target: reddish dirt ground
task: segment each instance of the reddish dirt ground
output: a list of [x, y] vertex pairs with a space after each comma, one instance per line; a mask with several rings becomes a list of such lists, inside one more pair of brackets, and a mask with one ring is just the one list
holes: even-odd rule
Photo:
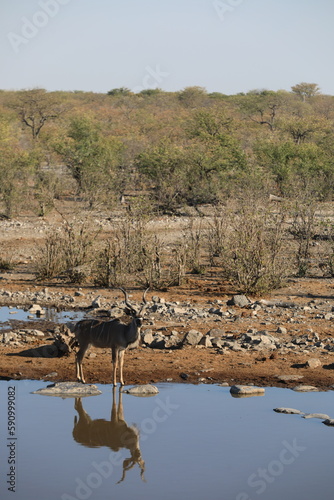
[[[257, 385], [291, 387], [300, 384], [314, 385], [323, 389], [331, 387], [334, 383], [334, 370], [323, 368], [334, 363], [334, 354], [329, 352], [302, 353], [292, 352], [280, 353], [280, 351], [237, 352], [229, 351], [223, 354], [213, 348], [185, 347], [181, 349], [166, 350], [152, 349], [141, 346], [127, 352], [125, 356], [124, 377], [126, 384], [156, 383], [165, 381], [195, 383], [253, 384]], [[75, 352], [60, 358], [50, 358], [28, 357], [20, 354], [24, 348], [0, 345], [0, 376], [16, 379], [40, 379], [54, 381], [75, 380]], [[199, 283], [194, 279], [181, 288], [176, 288], [158, 294], [167, 300], [192, 301], [199, 305], [207, 303], [209, 299], [226, 301], [229, 297], [226, 288], [203, 279]], [[333, 286], [332, 280], [305, 280], [296, 280], [287, 288], [279, 290], [268, 298], [283, 300], [293, 300], [298, 304], [308, 303], [312, 297], [331, 298]], [[108, 350], [91, 348], [83, 364], [86, 383], [111, 383], [111, 356]], [[250, 327], [269, 331], [277, 336], [275, 332], [276, 325], [262, 325], [261, 316], [254, 319], [249, 309], [239, 309], [232, 330], [231, 325], [195, 322], [187, 326], [184, 331], [195, 328], [205, 334], [210, 328], [218, 327], [228, 331], [243, 333]], [[312, 328], [322, 338], [332, 336], [332, 323], [307, 318], [304, 324], [298, 324], [298, 329], [286, 323], [288, 331], [302, 333]], [[27, 286], [17, 274], [6, 278], [6, 287], [9, 291], [22, 290]], [[312, 356], [320, 359], [323, 366], [315, 369], [297, 367], [306, 362]], [[52, 343], [51, 338], [47, 336], [25, 345], [24, 349]], [[299, 381], [279, 381], [279, 375], [294, 375], [303, 376]], [[46, 332], [54, 325], [41, 322], [35, 327]], [[164, 328], [164, 333], [170, 329], [160, 322], [151, 327], [155, 329]], [[66, 294], [75, 292], [69, 287], [61, 287]], [[140, 299], [141, 292], [137, 291], [132, 294], [135, 299]], [[108, 290], [97, 290], [95, 294], [109, 294]], [[28, 328], [33, 328], [35, 324], [29, 324]]]
[[[296, 381], [280, 382], [278, 375], [298, 375], [303, 377], [298, 383], [314, 385], [324, 389], [334, 385], [334, 370], [330, 368], [334, 361], [334, 353], [322, 350], [313, 353], [269, 351], [228, 352], [224, 354], [213, 348], [187, 348], [171, 350], [151, 349], [142, 346], [125, 354], [124, 377], [126, 384], [168, 381], [194, 383], [251, 383], [264, 386], [295, 386]], [[14, 271], [0, 274], [0, 288], [7, 291], [37, 291], [47, 286], [50, 292], [62, 292], [73, 296], [78, 287], [67, 286], [63, 282], [37, 283], [32, 272], [36, 242], [41, 240], [53, 223], [60, 223], [55, 214], [52, 220], [25, 220], [21, 226], [15, 222], [5, 223], [0, 236], [2, 254], [14, 255], [15, 266]], [[301, 314], [302, 319], [294, 320], [292, 312], [289, 319], [278, 311], [272, 321], [261, 312], [254, 318], [250, 309], [235, 309], [235, 322], [194, 321], [175, 327], [181, 333], [193, 328], [205, 334], [212, 328], [220, 328], [235, 335], [245, 332], [251, 327], [277, 336], [277, 324], [285, 327], [290, 337], [313, 331], [321, 338], [333, 337], [332, 321], [320, 320], [310, 313]], [[18, 379], [39, 379], [55, 381], [75, 380], [74, 352], [64, 357], [50, 359], [18, 355], [24, 348], [3, 345], [0, 341], [0, 377]], [[218, 299], [223, 305], [237, 291], [227, 283], [222, 282], [220, 276], [212, 270], [212, 274], [204, 276], [191, 276], [183, 286], [171, 288], [166, 291], [153, 293], [169, 301], [190, 302], [198, 306], [211, 304]], [[256, 298], [294, 302], [305, 307], [313, 300], [326, 305], [327, 309], [334, 305], [334, 279], [316, 278], [290, 280], [285, 287], [268, 295]], [[111, 354], [106, 350], [92, 350], [97, 356], [88, 354], [83, 364], [86, 382], [111, 384]], [[110, 298], [115, 296], [115, 291], [88, 287], [81, 287], [84, 294], [92, 293]], [[174, 327], [160, 320], [155, 325], [142, 325], [168, 334]], [[306, 362], [311, 357], [319, 358], [322, 365], [315, 369], [295, 367]], [[25, 345], [24, 349], [52, 342], [47, 336]], [[140, 300], [142, 291], [135, 289], [132, 293], [133, 300]], [[37, 328], [46, 332], [51, 325], [39, 323]], [[26, 328], [34, 328], [30, 323]]]

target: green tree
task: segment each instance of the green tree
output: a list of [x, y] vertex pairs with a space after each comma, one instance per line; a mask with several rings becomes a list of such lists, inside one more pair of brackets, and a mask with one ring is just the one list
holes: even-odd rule
[[114, 201], [118, 197], [119, 193], [117, 187], [117, 173], [116, 169], [122, 147], [120, 142], [114, 138], [104, 136], [98, 126], [88, 118], [74, 118], [70, 125], [65, 139], [57, 142], [54, 146], [56, 151], [61, 157], [78, 185], [78, 192], [88, 200], [91, 207], [95, 204], [102, 202], [107, 204]]
[[194, 108], [202, 105], [206, 102], [208, 97], [206, 89], [204, 87], [196, 86], [191, 86], [185, 88], [178, 93], [178, 98], [182, 105], [188, 108]]
[[33, 154], [28, 151], [24, 151], [20, 145], [19, 140], [15, 137], [15, 133], [9, 124], [0, 118], [0, 198], [4, 205], [5, 213], [9, 218], [15, 213], [19, 212], [20, 208], [25, 205], [27, 208], [27, 198], [29, 190], [28, 181], [32, 174], [36, 163], [36, 159]]
[[115, 88], [107, 92], [107, 95], [112, 96], [125, 96], [132, 95], [132, 94], [131, 90], [125, 87], [121, 87], [119, 88]]
[[299, 96], [304, 102], [308, 99], [315, 96], [320, 94], [320, 87], [315, 83], [310, 83], [302, 82], [300, 83], [295, 85], [291, 87], [292, 92]]
[[42, 129], [48, 121], [58, 118], [67, 108], [61, 101], [57, 93], [49, 93], [44, 89], [36, 88], [31, 90], [21, 91], [14, 97], [16, 97], [10, 104], [11, 107], [16, 110], [20, 119], [24, 125], [30, 129], [33, 139], [36, 140], [39, 136]]

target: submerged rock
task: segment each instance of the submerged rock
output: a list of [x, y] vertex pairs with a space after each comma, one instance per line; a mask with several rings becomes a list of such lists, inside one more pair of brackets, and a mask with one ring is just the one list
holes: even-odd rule
[[330, 419], [330, 418], [327, 414], [317, 413], [309, 413], [304, 415], [303, 418], [307, 419], [312, 418], [316, 418], [324, 420], [325, 419]]
[[287, 414], [302, 414], [304, 413], [299, 410], [290, 408], [280, 407], [279, 408], [275, 408], [274, 411], [278, 413]]
[[53, 396], [68, 397], [82, 397], [98, 395], [102, 393], [95, 385], [82, 384], [77, 382], [59, 382], [40, 389], [36, 391], [32, 392], [32, 394], [36, 394]]
[[133, 395], [140, 396], [151, 396], [159, 393], [159, 390], [154, 386], [150, 384], [146, 384], [148, 385], [140, 385], [131, 387], [128, 389], [123, 390], [122, 392]]

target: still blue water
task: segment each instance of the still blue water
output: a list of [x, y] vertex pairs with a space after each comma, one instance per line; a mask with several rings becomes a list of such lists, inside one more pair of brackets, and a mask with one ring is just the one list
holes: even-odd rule
[[[272, 408], [283, 406], [295, 408], [308, 413], [327, 413], [334, 419], [334, 395], [333, 391], [314, 393], [297, 393], [289, 389], [267, 388], [264, 397], [232, 398], [228, 388], [212, 385], [158, 384], [160, 393], [154, 397], [140, 398], [125, 394], [121, 396], [108, 385], [99, 385], [102, 395], [78, 399], [36, 395], [30, 393], [48, 384], [40, 381], [0, 382], [1, 432], [0, 437], [0, 498], [23, 500], [45, 499], [52, 500], [95, 499], [176, 500], [186, 498], [193, 500], [283, 500], [333, 500], [333, 488], [334, 428], [325, 426], [320, 419], [304, 419], [297, 415], [276, 414]], [[8, 434], [7, 417], [9, 388], [15, 388], [15, 441]], [[15, 493], [8, 491], [7, 477], [11, 450], [8, 444], [12, 444], [16, 468], [12, 473]]]

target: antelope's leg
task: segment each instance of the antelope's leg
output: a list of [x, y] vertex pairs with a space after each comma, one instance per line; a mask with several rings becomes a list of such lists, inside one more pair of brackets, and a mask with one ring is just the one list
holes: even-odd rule
[[113, 384], [115, 388], [117, 386], [117, 382], [116, 378], [118, 361], [118, 354], [116, 348], [112, 348], [112, 355], [113, 373]]
[[123, 374], [123, 369], [124, 355], [125, 351], [123, 348], [121, 351], [120, 349], [118, 353], [119, 361], [120, 379], [120, 383], [122, 387], [124, 385]]
[[79, 350], [76, 355], [76, 372], [77, 378], [79, 382], [85, 383], [84, 376], [83, 377], [82, 363], [84, 355], [87, 350], [88, 346], [81, 346]]

